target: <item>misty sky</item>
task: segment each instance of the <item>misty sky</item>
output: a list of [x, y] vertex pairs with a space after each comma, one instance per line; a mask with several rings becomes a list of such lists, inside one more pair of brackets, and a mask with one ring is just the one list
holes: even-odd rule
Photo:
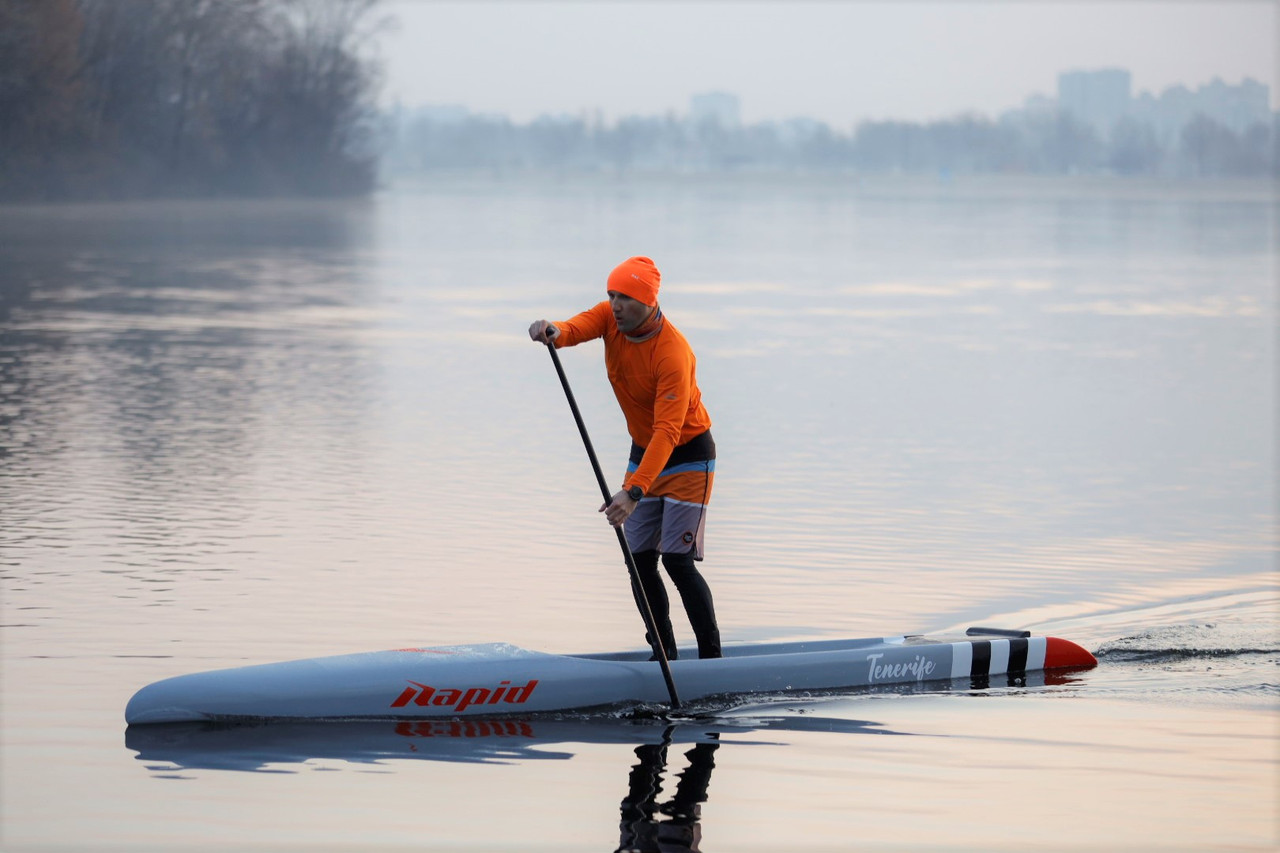
[[929, 120], [974, 110], [991, 116], [1020, 105], [1030, 93], [1054, 95], [1061, 70], [1123, 67], [1132, 71], [1135, 94], [1182, 83], [1193, 88], [1217, 76], [1232, 84], [1250, 76], [1270, 86], [1273, 109], [1277, 104], [1277, 2], [1150, 0], [1146, 2], [965, 2], [672, 2], [435, 2], [431, 0], [387, 0], [384, 9], [399, 19], [399, 26], [379, 39], [385, 67], [384, 100], [406, 104], [462, 104], [477, 112], [503, 113], [522, 123], [542, 114], [578, 114], [599, 109], [604, 116], [686, 114], [691, 94], [725, 90], [739, 95], [745, 122], [809, 115], [841, 128], [863, 119]]

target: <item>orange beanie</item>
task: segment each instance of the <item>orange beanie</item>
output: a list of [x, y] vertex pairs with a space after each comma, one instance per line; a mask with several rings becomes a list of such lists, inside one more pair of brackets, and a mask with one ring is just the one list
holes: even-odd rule
[[656, 305], [660, 283], [661, 275], [651, 259], [639, 255], [628, 259], [614, 269], [608, 277], [607, 290], [624, 294], [646, 305]]

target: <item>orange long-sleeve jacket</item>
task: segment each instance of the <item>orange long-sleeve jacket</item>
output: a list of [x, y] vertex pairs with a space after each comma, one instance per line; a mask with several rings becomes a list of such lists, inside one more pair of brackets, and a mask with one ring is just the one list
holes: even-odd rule
[[607, 374], [626, 421], [631, 439], [645, 451], [639, 466], [626, 480], [624, 488], [637, 485], [647, 492], [666, 464], [673, 449], [708, 430], [711, 422], [696, 381], [696, 358], [686, 338], [664, 316], [662, 328], [654, 336], [639, 342], [631, 341], [618, 330], [608, 301], [603, 301], [568, 320], [554, 323], [560, 333], [554, 341], [557, 348], [572, 346], [597, 338], [603, 338]]

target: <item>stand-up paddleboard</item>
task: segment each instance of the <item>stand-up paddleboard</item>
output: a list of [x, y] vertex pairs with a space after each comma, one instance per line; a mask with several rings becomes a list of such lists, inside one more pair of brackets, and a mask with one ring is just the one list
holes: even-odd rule
[[[648, 660], [650, 651], [571, 655], [545, 654], [504, 643], [392, 650], [242, 667], [172, 677], [142, 688], [129, 701], [125, 714], [128, 724], [250, 718], [333, 719], [368, 718], [438, 718], [532, 714], [632, 704], [664, 704], [670, 696], [659, 664]], [[964, 638], [897, 637], [727, 646], [721, 659], [670, 661], [671, 674], [685, 700], [744, 694], [839, 689], [1008, 676], [1011, 684], [1024, 673], [1096, 666], [1094, 655], [1069, 640], [1030, 636], [1029, 632], [971, 628]]]

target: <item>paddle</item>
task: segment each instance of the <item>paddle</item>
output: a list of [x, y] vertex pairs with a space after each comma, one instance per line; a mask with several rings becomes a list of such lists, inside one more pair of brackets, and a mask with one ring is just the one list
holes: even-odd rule
[[[671, 673], [668, 659], [660, 639], [651, 607], [640, 580], [633, 555], [626, 541], [622, 526], [616, 526], [615, 531], [627, 566], [636, 600], [650, 640], [650, 645], [659, 663], [670, 696], [672, 709], [680, 709], [680, 703]], [[583, 441], [604, 500], [607, 505], [612, 498], [575, 399], [553, 342], [547, 340], [546, 344]]]

